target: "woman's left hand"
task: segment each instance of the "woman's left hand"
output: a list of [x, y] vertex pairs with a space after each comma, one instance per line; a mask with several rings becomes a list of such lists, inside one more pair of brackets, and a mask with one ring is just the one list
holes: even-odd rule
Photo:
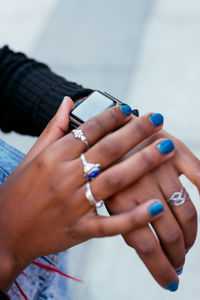
[[[142, 260], [156, 281], [163, 286], [163, 283], [168, 275], [167, 271], [169, 262], [173, 265], [178, 274], [182, 271], [187, 251], [191, 248], [195, 240], [197, 232], [197, 212], [189, 196], [184, 189], [179, 178], [180, 174], [185, 174], [188, 179], [194, 183], [200, 191], [200, 162], [196, 156], [179, 140], [170, 135], [162, 129], [150, 137], [134, 148], [130, 153], [135, 153], [160, 138], [168, 138], [174, 141], [176, 152], [171, 160], [159, 166], [128, 188], [115, 196], [107, 202], [107, 206], [110, 213], [114, 214], [122, 211], [126, 211], [144, 202], [150, 198], [160, 198], [165, 208], [165, 214], [160, 218], [154, 222], [152, 224], [158, 238], [156, 238], [150, 227], [146, 225], [142, 228], [124, 235], [125, 242], [131, 247], [135, 249]], [[175, 200], [168, 201], [171, 197]], [[176, 206], [177, 202], [181, 205]], [[179, 202], [176, 201], [179, 196]]]

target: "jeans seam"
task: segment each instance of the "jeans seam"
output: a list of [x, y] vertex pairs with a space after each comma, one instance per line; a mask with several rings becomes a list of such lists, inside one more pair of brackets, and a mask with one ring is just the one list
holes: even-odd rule
[[9, 175], [9, 173], [8, 173], [0, 167], [0, 172], [4, 173], [2, 174], [5, 175], [7, 178]]

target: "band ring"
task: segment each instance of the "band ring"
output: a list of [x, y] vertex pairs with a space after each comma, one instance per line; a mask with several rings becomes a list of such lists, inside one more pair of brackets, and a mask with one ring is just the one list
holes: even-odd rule
[[82, 130], [80, 129], [73, 129], [72, 132], [75, 138], [80, 139], [87, 147], [88, 150], [89, 148], [89, 144], [87, 139], [85, 135], [84, 135]]
[[100, 164], [88, 163], [86, 159], [84, 154], [81, 154], [80, 158], [83, 165], [84, 171], [84, 177], [87, 178], [89, 179], [87, 180], [93, 180], [94, 178], [95, 177], [99, 174], [101, 169], [101, 165]]
[[186, 192], [185, 188], [182, 188], [180, 192], [177, 192], [173, 193], [173, 195], [166, 201], [168, 202], [170, 206], [178, 206], [183, 205], [186, 200], [186, 199], [188, 195], [187, 190]]
[[85, 194], [86, 198], [91, 205], [96, 207], [97, 208], [103, 207], [102, 206], [104, 203], [104, 201], [102, 200], [97, 201], [94, 197], [91, 190], [90, 184], [91, 183], [87, 182], [85, 188]]

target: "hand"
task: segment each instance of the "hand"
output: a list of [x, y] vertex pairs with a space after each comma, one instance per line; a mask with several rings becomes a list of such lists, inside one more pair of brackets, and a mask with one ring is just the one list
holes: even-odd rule
[[[85, 151], [86, 145], [74, 137], [73, 133], [65, 134], [67, 130], [69, 113], [73, 105], [68, 97], [62, 104], [56, 115], [49, 124], [27, 156], [9, 177], [0, 189], [0, 226], [1, 230], [0, 241], [0, 289], [6, 291], [19, 273], [37, 257], [61, 251], [94, 237], [110, 236], [130, 231], [155, 220], [162, 210], [163, 206], [156, 200], [150, 200], [138, 207], [111, 217], [98, 216], [94, 207], [90, 205], [85, 196], [85, 186], [86, 180], [83, 176], [83, 168], [80, 158], [80, 154]], [[132, 121], [129, 115], [123, 113], [123, 108], [114, 107], [87, 122], [80, 127], [88, 139], [91, 148], [85, 154], [86, 160], [101, 163], [102, 171], [91, 183], [91, 190], [97, 200], [109, 198], [118, 191], [125, 188], [155, 167], [166, 161], [174, 155], [173, 146], [169, 155], [163, 155], [156, 146], [164, 140], [157, 141], [145, 149], [118, 164], [113, 166], [112, 164], [138, 143], [161, 128], [161, 126], [154, 127], [149, 118], [150, 114]], [[146, 156], [153, 162], [150, 166], [145, 159]], [[138, 126], [146, 129], [142, 132], [138, 131]]]
[[186, 251], [191, 248], [195, 240], [197, 232], [197, 214], [193, 204], [188, 196], [184, 204], [176, 207], [167, 205], [167, 200], [176, 192], [180, 192], [183, 187], [179, 179], [179, 175], [184, 174], [200, 189], [200, 162], [189, 150], [183, 143], [162, 130], [151, 136], [133, 149], [132, 154], [142, 149], [158, 139], [163, 138], [168, 138], [172, 139], [175, 145], [176, 152], [172, 159], [164, 164], [155, 169], [150, 173], [146, 175], [127, 189], [115, 196], [107, 203], [108, 209], [111, 214], [115, 214], [122, 211], [127, 211], [151, 198], [157, 198], [161, 200], [165, 208], [165, 214], [158, 220], [152, 223], [154, 229], [159, 240], [158, 242], [150, 227], [147, 225], [139, 230], [130, 232], [124, 236], [125, 241], [130, 247], [135, 248], [138, 254], [145, 264], [155, 279], [162, 287], [174, 290], [178, 287], [175, 281], [175, 269], [179, 275], [184, 264]]

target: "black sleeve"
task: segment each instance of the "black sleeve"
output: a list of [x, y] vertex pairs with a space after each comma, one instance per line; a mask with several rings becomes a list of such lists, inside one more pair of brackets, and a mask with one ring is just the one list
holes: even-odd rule
[[92, 90], [83, 88], [81, 85], [68, 81], [52, 72], [47, 66], [32, 59], [28, 59], [23, 53], [15, 53], [6, 46], [0, 49], [0, 127], [4, 132], [8, 132], [14, 130], [22, 134], [39, 135], [45, 127], [48, 122], [53, 116], [62, 100], [65, 95], [69, 96], [74, 100], [81, 98], [90, 94]]
[[0, 300], [8, 300], [9, 299], [5, 294], [0, 291]]

